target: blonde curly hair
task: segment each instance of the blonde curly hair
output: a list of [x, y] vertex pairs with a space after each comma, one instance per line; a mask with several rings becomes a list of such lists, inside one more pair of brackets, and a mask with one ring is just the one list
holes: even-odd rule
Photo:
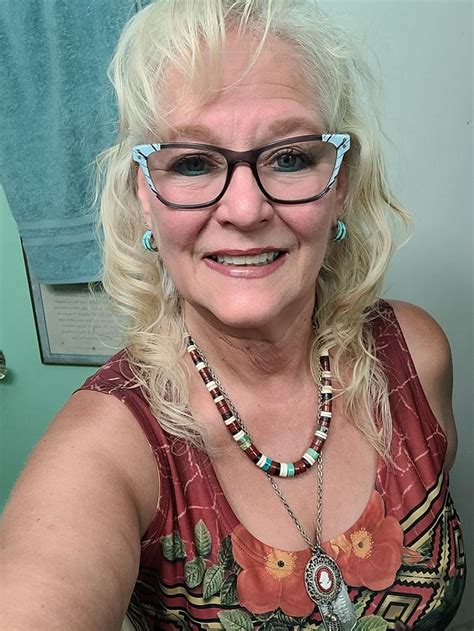
[[[403, 227], [409, 226], [409, 217], [392, 196], [386, 180], [380, 146], [381, 132], [374, 103], [376, 87], [368, 67], [347, 35], [320, 10], [315, 0], [157, 0], [138, 13], [128, 24], [121, 37], [109, 71], [117, 96], [120, 117], [118, 143], [99, 157], [101, 180], [101, 224], [104, 236], [103, 286], [125, 317], [124, 333], [131, 365], [159, 423], [169, 433], [204, 448], [203, 429], [188, 413], [188, 373], [184, 359], [184, 330], [180, 298], [158, 254], [150, 255], [141, 245], [144, 224], [137, 194], [136, 168], [131, 159], [131, 146], [157, 138], [166, 125], [167, 112], [158, 95], [167, 93], [165, 71], [171, 67], [186, 75], [190, 89], [206, 98], [219, 87], [218, 77], [226, 35], [230, 30], [253, 35], [258, 44], [253, 56], [254, 61], [270, 36], [283, 38], [293, 46], [309, 85], [313, 88], [327, 132], [348, 132], [351, 137], [351, 148], [345, 158], [348, 187], [344, 218], [349, 233], [344, 241], [329, 245], [315, 288], [318, 329], [312, 352], [313, 374], [316, 380], [318, 348], [333, 349], [335, 375], [342, 386], [346, 414], [384, 458], [390, 453], [391, 421], [386, 378], [375, 352], [369, 321], [381, 290], [384, 274], [394, 249], [394, 219]], [[351, 370], [342, 372], [343, 365]]]

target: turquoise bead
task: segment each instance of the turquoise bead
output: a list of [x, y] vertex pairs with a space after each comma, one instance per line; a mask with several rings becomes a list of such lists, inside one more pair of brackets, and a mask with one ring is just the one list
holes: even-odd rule
[[245, 450], [251, 445], [251, 441], [249, 436], [247, 435], [249, 434], [245, 434], [239, 439], [238, 443], [241, 448], [241, 449]]
[[272, 460], [271, 459], [267, 457], [265, 462], [262, 466], [262, 468], [264, 471], [268, 471], [271, 466], [272, 462]]
[[306, 453], [311, 456], [314, 460], [317, 460], [320, 454], [310, 447], [310, 448], [307, 449]]

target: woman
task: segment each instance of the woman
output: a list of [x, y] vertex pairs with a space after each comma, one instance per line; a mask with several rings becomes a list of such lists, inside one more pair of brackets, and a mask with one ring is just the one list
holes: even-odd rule
[[407, 224], [407, 215], [390, 194], [384, 177], [367, 70], [341, 32], [310, 1], [228, 0], [157, 1], [134, 17], [121, 38], [112, 69], [120, 110], [120, 138], [107, 155], [102, 207], [105, 248], [104, 286], [128, 318], [127, 346], [77, 392], [53, 422], [28, 463], [6, 511], [8, 593], [5, 619], [9, 628], [117, 629], [128, 612], [123, 628], [362, 629], [417, 625], [416, 629], [445, 629], [459, 605], [464, 579], [461, 533], [447, 486], [447, 473], [455, 457], [456, 437], [451, 405], [450, 349], [441, 328], [423, 311], [407, 303], [379, 301], [378, 297], [393, 245], [389, 224], [395, 219]]

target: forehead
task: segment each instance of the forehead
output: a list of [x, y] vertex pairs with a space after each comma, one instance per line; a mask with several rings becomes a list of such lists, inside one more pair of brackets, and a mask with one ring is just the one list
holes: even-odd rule
[[293, 45], [280, 38], [270, 36], [255, 60], [253, 51], [258, 43], [251, 35], [240, 36], [229, 34], [221, 59], [219, 78], [212, 82], [216, 89], [211, 92], [190, 86], [189, 80], [176, 70], [169, 69], [165, 78], [166, 95], [164, 105], [168, 113], [164, 140], [184, 139], [210, 142], [214, 144], [235, 142], [243, 147], [255, 142], [264, 142], [296, 133], [321, 133], [323, 127], [315, 93], [304, 76], [301, 63]]

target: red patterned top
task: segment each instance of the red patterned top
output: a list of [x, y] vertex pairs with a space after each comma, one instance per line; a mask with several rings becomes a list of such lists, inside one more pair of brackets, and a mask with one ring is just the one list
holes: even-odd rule
[[[270, 547], [255, 539], [240, 523], [227, 502], [208, 458], [200, 451], [179, 440], [173, 440], [161, 429], [133, 378], [124, 352], [120, 352], [85, 382], [83, 388], [115, 395], [127, 405], [144, 431], [155, 455], [160, 475], [162, 501], [142, 541], [140, 571], [127, 614], [129, 627], [138, 630], [165, 629], [260, 629], [323, 629], [317, 609], [307, 595], [304, 586], [304, 569], [311, 551], [292, 552]], [[460, 602], [465, 580], [465, 563], [460, 526], [448, 489], [448, 481], [442, 467], [446, 446], [446, 439], [426, 400], [403, 336], [392, 308], [386, 302], [380, 302], [380, 308], [372, 322], [378, 356], [384, 364], [389, 383], [390, 401], [393, 420], [392, 463], [378, 461], [375, 487], [364, 513], [349, 530], [324, 544], [324, 548], [338, 563], [356, 609], [358, 631], [393, 629], [397, 620], [421, 630], [434, 631], [446, 629]]]

